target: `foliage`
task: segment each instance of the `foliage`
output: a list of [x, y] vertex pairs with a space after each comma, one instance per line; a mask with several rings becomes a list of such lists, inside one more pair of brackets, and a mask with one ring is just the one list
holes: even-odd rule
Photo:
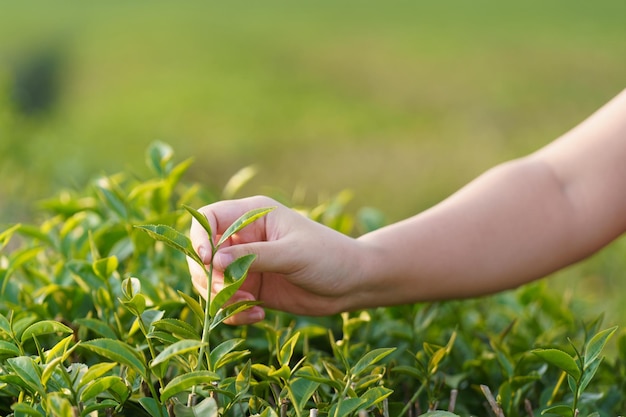
[[[381, 308], [316, 319], [272, 312], [262, 324], [229, 328], [222, 321], [251, 304], [226, 302], [245, 278], [252, 257], [239, 258], [225, 274], [226, 284], [218, 295], [202, 297], [193, 292], [187, 268], [187, 256], [204, 267], [184, 233], [193, 217], [212, 235], [209, 224], [193, 207], [218, 199], [220, 194], [181, 180], [191, 161], [174, 162], [172, 148], [159, 142], [149, 149], [147, 159], [155, 177], [142, 181], [122, 173], [97, 179], [82, 192], [66, 192], [41, 204], [47, 214], [38, 225], [15, 224], [0, 233], [0, 414], [15, 416], [121, 415], [180, 416], [407, 416], [502, 415], [513, 417], [542, 412], [548, 415], [614, 416], [626, 409], [626, 334], [613, 327], [602, 331], [601, 319], [583, 320], [541, 283], [484, 299]], [[346, 233], [380, 227], [380, 216], [369, 208], [354, 216], [344, 213], [345, 195], [301, 212]], [[244, 214], [212, 248], [268, 212], [270, 208]], [[618, 336], [610, 358], [603, 360], [602, 351], [613, 334]], [[228, 195], [234, 195], [242, 182], [229, 182]], [[205, 269], [210, 281], [212, 265]]]

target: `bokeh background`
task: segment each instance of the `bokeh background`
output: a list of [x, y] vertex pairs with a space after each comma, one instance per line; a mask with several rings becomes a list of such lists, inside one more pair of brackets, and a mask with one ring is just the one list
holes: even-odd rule
[[[271, 0], [263, 2], [122, 2], [90, 3], [3, 2], [0, 8], [0, 224], [32, 220], [34, 203], [65, 188], [82, 188], [96, 175], [124, 170], [140, 176], [145, 174], [144, 153], [150, 141], [161, 140], [173, 145], [179, 159], [196, 158], [187, 179], [220, 188], [237, 169], [253, 164], [259, 173], [242, 191], [242, 195], [260, 193], [292, 195], [306, 205], [349, 188], [353, 192], [352, 207], [374, 206], [392, 222], [430, 207], [491, 166], [532, 151], [573, 127], [626, 86], [626, 2], [620, 0], [596, 2], [535, 0], [514, 4], [487, 0], [422, 2], [322, 1], [303, 3]], [[549, 282], [557, 289], [624, 323], [626, 308], [620, 301], [626, 293], [626, 246], [620, 240], [590, 260], [555, 275]]]

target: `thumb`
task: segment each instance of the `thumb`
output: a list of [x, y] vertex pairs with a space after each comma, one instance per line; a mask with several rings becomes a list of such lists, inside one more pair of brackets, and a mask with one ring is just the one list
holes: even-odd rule
[[252, 254], [257, 256], [256, 257], [250, 268], [250, 272], [263, 272], [288, 273], [289, 266], [287, 261], [290, 257], [284, 247], [277, 242], [255, 242], [251, 243], [239, 244], [222, 248], [218, 250], [214, 257], [214, 265], [218, 270], [223, 270], [235, 260], [243, 256]]

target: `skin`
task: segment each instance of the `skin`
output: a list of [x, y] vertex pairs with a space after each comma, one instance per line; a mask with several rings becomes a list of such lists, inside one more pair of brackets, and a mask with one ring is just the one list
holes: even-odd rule
[[[305, 315], [326, 315], [358, 309], [423, 301], [473, 297], [513, 288], [542, 277], [593, 254], [626, 231], [626, 89], [616, 97], [582, 123], [553, 142], [529, 155], [494, 167], [439, 204], [410, 218], [356, 238], [346, 236], [310, 220], [269, 198], [261, 196], [215, 203], [201, 208], [218, 236], [239, 216], [253, 208], [275, 206], [275, 210], [246, 228], [224, 245], [216, 255], [214, 262], [216, 273], [214, 289], [219, 287], [222, 270], [235, 258], [252, 253], [258, 256], [246, 281], [232, 300], [261, 300], [263, 304], [242, 312], [230, 320], [230, 324], [246, 324], [263, 320], [265, 307]], [[206, 264], [211, 261], [207, 234], [194, 222], [191, 229], [192, 243]], [[194, 285], [204, 294], [207, 280], [199, 267], [189, 262]]]

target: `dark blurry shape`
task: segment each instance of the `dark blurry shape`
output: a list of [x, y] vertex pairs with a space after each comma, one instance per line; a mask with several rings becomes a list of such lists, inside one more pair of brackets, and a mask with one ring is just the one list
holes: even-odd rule
[[34, 115], [47, 112], [53, 107], [58, 98], [60, 89], [63, 57], [61, 49], [57, 47], [50, 48], [38, 48], [26, 54], [15, 63], [13, 70], [13, 80], [10, 86], [10, 98], [16, 111], [25, 115]]

